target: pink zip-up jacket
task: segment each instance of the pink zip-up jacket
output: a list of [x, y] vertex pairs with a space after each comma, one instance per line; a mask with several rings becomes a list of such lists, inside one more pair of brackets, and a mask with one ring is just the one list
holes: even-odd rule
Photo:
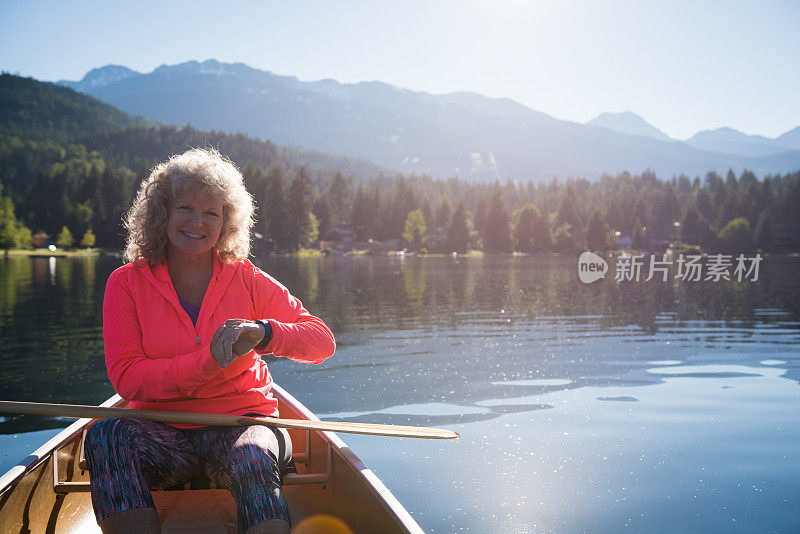
[[322, 320], [310, 314], [283, 285], [244, 259], [231, 264], [221, 262], [215, 255], [212, 278], [203, 299], [196, 327], [180, 304], [165, 263], [152, 267], [142, 264], [128, 263], [113, 272], [107, 281], [103, 309], [103, 331], [106, 363], [110, 380], [116, 391], [135, 408], [174, 411], [238, 414], [256, 413], [267, 416], [278, 416], [278, 402], [271, 393], [272, 379], [266, 364], [254, 350], [222, 369], [211, 355], [210, 344], [213, 334], [227, 319], [236, 318], [270, 320], [273, 332], [272, 339], [262, 352], [306, 363], [319, 363], [334, 354], [335, 342], [331, 332]]

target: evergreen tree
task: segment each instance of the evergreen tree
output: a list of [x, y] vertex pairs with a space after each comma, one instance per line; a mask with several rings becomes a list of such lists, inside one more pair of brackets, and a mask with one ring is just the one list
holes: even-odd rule
[[533, 248], [534, 252], [545, 252], [551, 250], [552, 246], [551, 236], [549, 228], [549, 224], [547, 218], [544, 214], [539, 213], [539, 216], [534, 219], [533, 230]]
[[547, 223], [538, 208], [530, 203], [526, 203], [517, 213], [515, 218], [516, 222], [514, 228], [514, 250], [525, 252], [539, 252], [549, 250], [551, 245], [549, 231]]
[[573, 230], [581, 227], [581, 221], [577, 209], [577, 201], [574, 190], [571, 184], [568, 184], [561, 194], [558, 209], [556, 214], [555, 223], [557, 227], [563, 224], [569, 224]]
[[770, 251], [773, 247], [775, 236], [775, 218], [772, 212], [769, 208], [765, 208], [759, 215], [754, 232], [753, 239], [755, 247], [764, 251]]
[[301, 167], [294, 176], [287, 197], [286, 234], [286, 245], [289, 250], [294, 251], [311, 243], [310, 239], [314, 231], [311, 209], [311, 184], [309, 175], [305, 167]]
[[320, 239], [327, 240], [336, 239], [336, 234], [332, 227], [332, 215], [328, 198], [324, 196], [320, 196], [314, 203], [313, 208], [313, 213], [318, 222], [318, 234]]
[[556, 228], [552, 236], [553, 248], [560, 252], [568, 252], [574, 250], [575, 246], [574, 238], [572, 234], [571, 226], [567, 223], [564, 223]]
[[423, 245], [423, 240], [426, 230], [426, 225], [423, 213], [420, 208], [409, 213], [404, 224], [403, 238], [408, 242], [412, 250], [419, 250]]
[[[338, 231], [339, 226], [349, 224], [351, 211], [350, 202], [350, 189], [343, 175], [338, 171], [334, 176], [327, 193], [327, 200], [330, 210], [330, 235]], [[322, 221], [320, 221], [321, 226], [322, 228]]]
[[469, 229], [463, 202], [459, 201], [455, 211], [452, 216], [448, 232], [448, 245], [450, 250], [461, 253], [467, 253], [469, 244]]
[[687, 208], [680, 225], [680, 229], [682, 240], [685, 242], [693, 244], [698, 244], [700, 240], [699, 237], [699, 215], [693, 204], [690, 204]]
[[79, 229], [79, 233], [84, 232], [89, 229], [94, 213], [89, 200], [77, 204], [73, 212], [76, 223], [76, 227]]
[[800, 233], [800, 209], [797, 208], [800, 206], [800, 173], [795, 173], [794, 177], [786, 181], [783, 191], [778, 191], [780, 219], [786, 224], [788, 232], [795, 237]]
[[509, 214], [499, 188], [495, 188], [490, 201], [486, 217], [485, 230], [483, 236], [484, 247], [487, 251], [494, 252], [509, 252], [512, 250], [510, 233]]
[[442, 200], [437, 209], [434, 218], [434, 223], [435, 227], [445, 229], [449, 228], [452, 211], [451, 203], [445, 195]]
[[276, 249], [283, 249], [287, 247], [287, 241], [286, 200], [285, 185], [282, 168], [278, 166], [273, 166], [268, 172], [267, 176], [266, 193], [263, 205], [263, 221], [265, 233], [274, 241]]
[[642, 224], [640, 220], [637, 218], [634, 225], [632, 235], [631, 234], [632, 247], [637, 250], [645, 250], [647, 247], [645, 232], [645, 229]]
[[367, 197], [366, 211], [367, 223], [367, 230], [368, 238], [376, 238], [379, 234], [381, 226], [381, 214], [384, 209], [384, 203], [381, 198], [381, 193], [379, 187], [373, 187]]
[[262, 168], [256, 165], [251, 161], [249, 161], [242, 172], [244, 177], [247, 190], [251, 192], [256, 209], [257, 224], [262, 228], [266, 227], [264, 221], [267, 192], [267, 180], [266, 175]]
[[59, 248], [71, 248], [74, 244], [74, 240], [73, 236], [71, 232], [67, 226], [63, 226], [59, 233], [57, 237], [56, 244]]
[[629, 226], [626, 222], [626, 213], [623, 208], [622, 199], [615, 197], [613, 197], [609, 202], [605, 211], [605, 216], [602, 218], [611, 229], [620, 230]]
[[608, 230], [604, 222], [597, 211], [595, 210], [590, 218], [587, 228], [586, 236], [588, 248], [592, 250], [606, 250], [607, 246], [606, 245]]
[[83, 235], [79, 244], [83, 247], [90, 248], [95, 246], [95, 240], [96, 242], [95, 236], [90, 227]]
[[477, 203], [474, 215], [474, 228], [482, 235], [485, 233], [487, 217], [488, 208], [485, 197], [484, 195], [481, 195]]
[[[433, 216], [430, 204], [427, 198], [423, 198], [420, 204], [419, 208], [421, 212], [426, 225], [430, 225], [433, 220]], [[405, 225], [404, 228], [405, 231]]]
[[416, 200], [413, 192], [409, 187], [404, 176], [401, 175], [398, 180], [393, 194], [390, 201], [387, 205], [382, 214], [383, 215], [381, 229], [379, 236], [380, 239], [390, 239], [402, 237], [405, 221], [408, 213], [416, 209]]
[[664, 191], [659, 196], [655, 208], [654, 219], [651, 223], [657, 236], [663, 239], [667, 239], [672, 233], [674, 227], [673, 223], [677, 221], [680, 214], [680, 209], [675, 191], [671, 185], [667, 185]]
[[[643, 197], [639, 197], [635, 203], [633, 211], [630, 215], [630, 220], [634, 222], [638, 220], [639, 222], [638, 226], [646, 225], [650, 219], [649, 212]], [[631, 225], [632, 229], [635, 225]]]
[[695, 205], [699, 215], [707, 219], [707, 220], [712, 219], [714, 215], [714, 211], [711, 199], [711, 196], [706, 189], [702, 189], [697, 192], [695, 199]]
[[716, 220], [716, 227], [721, 228], [731, 221], [737, 218], [741, 215], [738, 208], [738, 204], [732, 193], [726, 194], [724, 191], [718, 195], [719, 197], [726, 196], [720, 207], [718, 208]]
[[370, 224], [368, 209], [368, 197], [364, 190], [363, 186], [359, 183], [352, 205], [352, 212], [350, 216], [351, 226], [354, 233], [355, 240], [360, 241], [367, 241], [368, 231]]

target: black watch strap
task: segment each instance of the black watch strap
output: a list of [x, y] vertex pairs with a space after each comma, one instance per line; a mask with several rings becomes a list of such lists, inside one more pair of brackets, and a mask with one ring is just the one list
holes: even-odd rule
[[255, 346], [255, 350], [264, 350], [271, 340], [273, 332], [271, 324], [269, 321], [257, 319], [253, 322], [259, 323], [264, 326], [265, 332], [264, 336], [260, 342]]

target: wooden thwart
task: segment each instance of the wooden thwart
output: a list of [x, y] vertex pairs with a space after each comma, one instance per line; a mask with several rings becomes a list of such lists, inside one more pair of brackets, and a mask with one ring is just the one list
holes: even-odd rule
[[99, 419], [112, 418], [135, 418], [167, 423], [218, 426], [244, 426], [259, 425], [282, 428], [338, 432], [385, 436], [433, 439], [451, 439], [460, 437], [456, 432], [434, 428], [347, 422], [338, 422], [262, 417], [254, 417], [219, 414], [184, 412], [175, 412], [94, 406], [6, 401], [0, 401], [0, 413], [62, 417]]

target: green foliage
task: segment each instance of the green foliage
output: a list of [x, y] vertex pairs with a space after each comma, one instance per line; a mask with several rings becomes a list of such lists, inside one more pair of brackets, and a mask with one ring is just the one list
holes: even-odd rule
[[721, 247], [724, 251], [731, 252], [739, 252], [744, 253], [752, 250], [752, 236], [750, 222], [744, 217], [739, 217], [728, 222], [718, 235], [718, 240]]
[[577, 201], [573, 187], [568, 184], [560, 195], [559, 205], [555, 222], [557, 226], [568, 224], [573, 228], [578, 228], [582, 226], [581, 221], [576, 208]]
[[514, 226], [514, 250], [525, 252], [540, 252], [549, 250], [552, 246], [547, 222], [537, 207], [531, 203], [527, 203], [515, 215], [516, 222]]
[[552, 236], [553, 247], [556, 251], [563, 252], [569, 252], [575, 249], [575, 244], [572, 233], [571, 227], [568, 223], [564, 223], [556, 228]]
[[382, 239], [387, 239], [401, 237], [405, 226], [405, 221], [409, 213], [418, 207], [413, 191], [408, 187], [405, 177], [401, 175], [397, 180], [395, 189], [390, 201], [382, 210], [383, 224], [379, 230], [378, 237]]
[[412, 250], [417, 250], [422, 247], [423, 243], [422, 241], [426, 231], [426, 225], [424, 216], [421, 209], [416, 209], [416, 210], [409, 212], [404, 224], [404, 230], [402, 236], [410, 245]]
[[74, 240], [73, 236], [71, 232], [67, 226], [63, 226], [58, 235], [56, 241], [56, 245], [60, 248], [71, 248], [74, 244]]
[[318, 233], [320, 238], [324, 240], [336, 239], [332, 226], [332, 221], [333, 217], [330, 206], [329, 201], [327, 196], [319, 196], [314, 202], [312, 212], [318, 222]]
[[84, 233], [79, 244], [83, 247], [90, 248], [95, 246], [96, 239], [94, 234], [90, 228]]
[[605, 250], [607, 245], [607, 239], [608, 229], [605, 223], [601, 218], [598, 212], [594, 211], [589, 221], [586, 234], [587, 244], [588, 248], [592, 250]]
[[450, 225], [448, 229], [448, 245], [450, 250], [461, 253], [465, 253], [468, 251], [470, 234], [463, 202], [459, 201], [455, 211], [452, 215]]
[[359, 184], [352, 206], [350, 218], [350, 226], [354, 233], [354, 238], [358, 241], [366, 241], [369, 239], [375, 239], [381, 231], [380, 217], [382, 210], [382, 205], [380, 191], [377, 187], [368, 189]]
[[452, 207], [448, 197], [443, 197], [436, 211], [434, 218], [434, 223], [435, 227], [447, 229], [450, 225], [452, 213]]
[[319, 237], [319, 223], [316, 217], [313, 212], [309, 211], [308, 214], [308, 225], [307, 230], [305, 234], [301, 240], [301, 247], [307, 247], [317, 241]]
[[263, 227], [266, 235], [271, 237], [274, 243], [275, 249], [282, 249], [286, 247], [287, 236], [286, 235], [286, 218], [287, 212], [285, 186], [283, 175], [283, 171], [280, 167], [274, 166], [269, 171], [267, 175], [266, 194], [262, 206], [262, 215]]
[[775, 240], [775, 218], [772, 212], [769, 208], [765, 208], [759, 215], [753, 236], [754, 246], [759, 249], [764, 250], [768, 250], [772, 248]]
[[91, 97], [57, 85], [3, 73], [0, 77], [0, 134], [16, 136], [38, 141], [67, 142], [79, 136], [108, 132], [131, 126], [144, 124], [143, 120], [132, 117], [107, 104], [101, 102]]
[[342, 224], [346, 223], [350, 212], [350, 188], [344, 176], [338, 171], [332, 179], [330, 186], [325, 197], [328, 204], [330, 216], [329, 221], [329, 233], [335, 233]]
[[632, 247], [637, 250], [645, 250], [647, 247], [647, 243], [645, 233], [645, 227], [643, 227], [641, 221], [638, 219], [636, 219], [631, 237]]
[[302, 166], [295, 175], [289, 190], [286, 205], [286, 226], [284, 230], [286, 248], [293, 251], [306, 246], [318, 237], [318, 222], [311, 212], [312, 202], [310, 177], [306, 169]]
[[669, 235], [673, 227], [673, 223], [680, 219], [679, 203], [676, 195], [675, 188], [669, 183], [657, 196], [653, 219], [650, 225], [655, 232], [665, 235]]
[[18, 220], [15, 215], [15, 208], [13, 203], [9, 197], [0, 196], [0, 249], [23, 248], [30, 248], [31, 244], [31, 231]]
[[507, 207], [500, 193], [499, 189], [496, 188], [491, 198], [487, 212], [485, 225], [482, 234], [484, 245], [486, 250], [492, 252], [511, 252], [512, 246], [510, 232], [510, 219]]
[[690, 205], [685, 212], [679, 227], [682, 239], [683, 242], [695, 244], [699, 242], [700, 238], [700, 216], [694, 205]]
[[30, 229], [22, 224], [23, 223], [18, 222], [17, 227], [17, 239], [16, 248], [29, 249], [33, 248], [32, 243], [32, 233]]

